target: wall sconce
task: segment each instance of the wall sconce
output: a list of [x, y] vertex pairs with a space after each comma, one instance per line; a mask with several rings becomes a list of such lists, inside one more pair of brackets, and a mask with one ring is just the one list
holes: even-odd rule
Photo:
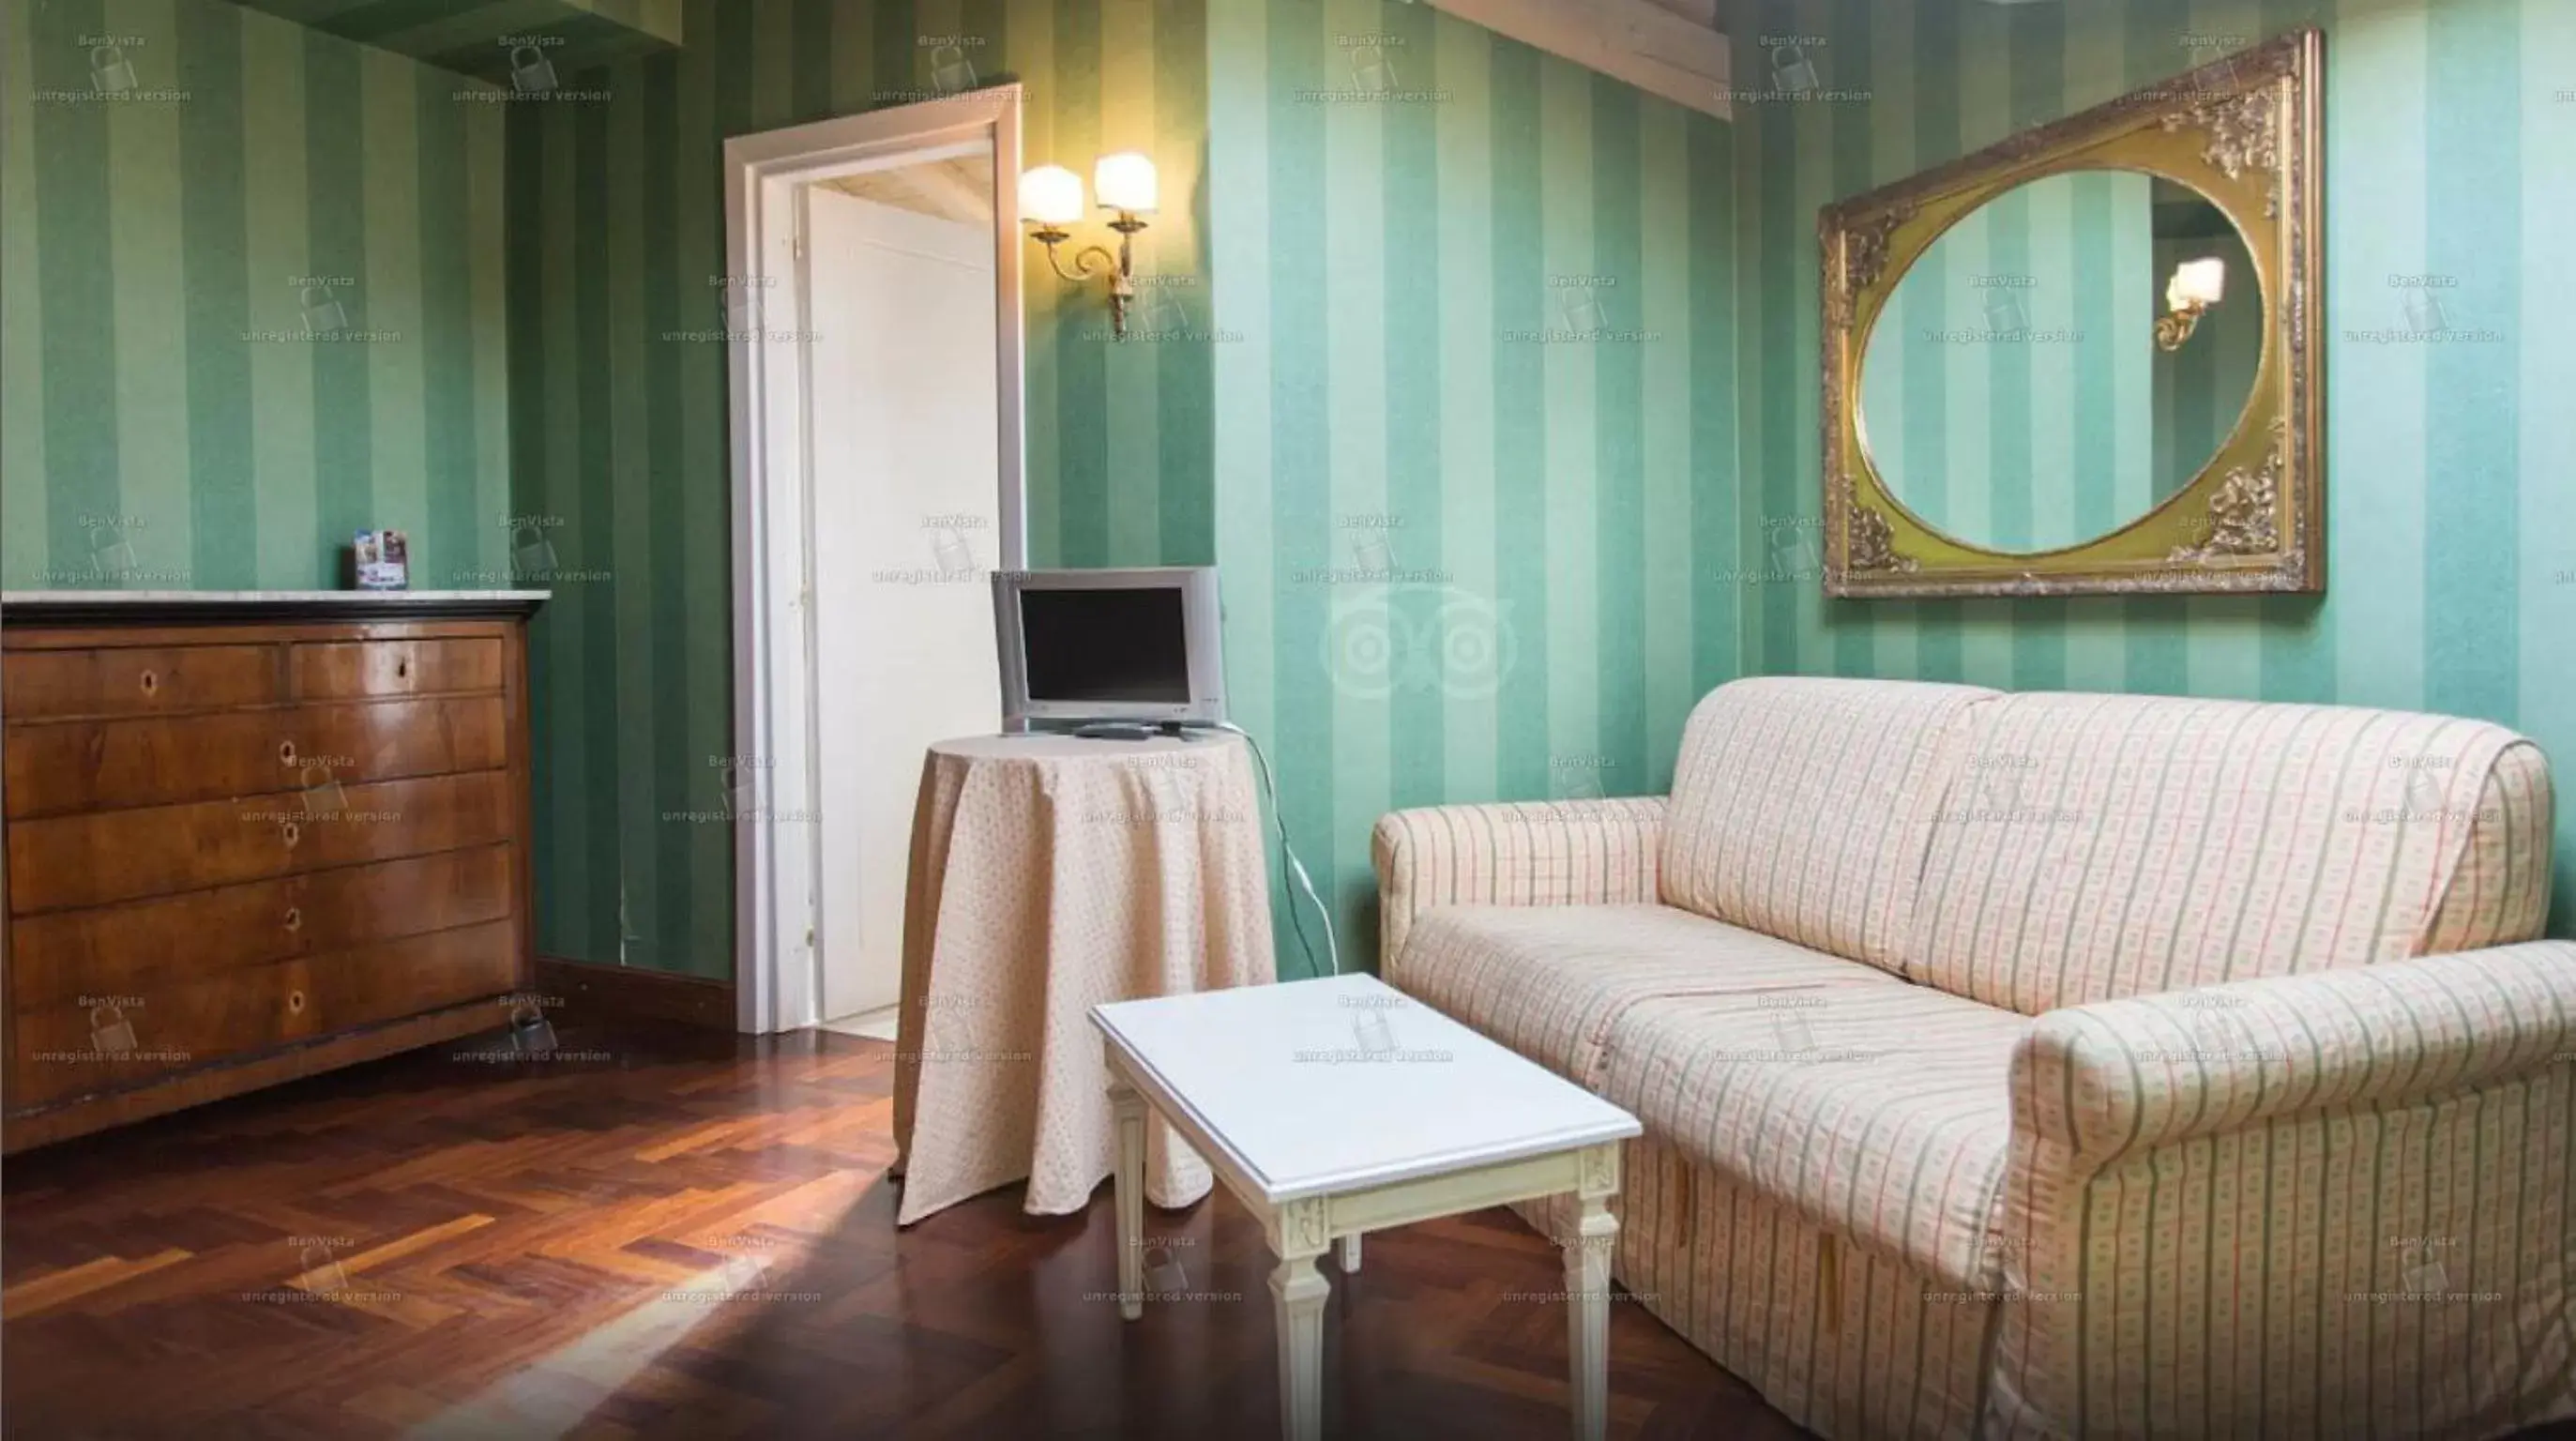
[[2168, 313], [2155, 319], [2154, 334], [2157, 345], [2167, 352], [2177, 351], [2190, 339], [2202, 314], [2223, 299], [2225, 284], [2225, 260], [2216, 256], [2180, 263], [2169, 283], [2166, 294]]
[[1142, 217], [1158, 209], [1158, 178], [1151, 159], [1140, 152], [1118, 152], [1098, 158], [1092, 186], [1101, 208], [1116, 212], [1109, 224], [1121, 237], [1115, 255], [1098, 244], [1078, 250], [1068, 271], [1058, 249], [1072, 236], [1066, 227], [1080, 219], [1084, 209], [1082, 178], [1074, 171], [1054, 164], [1026, 171], [1018, 183], [1021, 220], [1031, 226], [1031, 236], [1045, 245], [1052, 269], [1067, 282], [1102, 277], [1109, 281], [1113, 331], [1118, 339], [1126, 338], [1126, 312], [1136, 293], [1132, 273], [1132, 238], [1149, 225]]

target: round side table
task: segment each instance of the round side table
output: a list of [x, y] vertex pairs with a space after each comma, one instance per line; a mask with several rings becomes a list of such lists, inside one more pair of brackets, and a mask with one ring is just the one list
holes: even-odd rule
[[[1102, 1052], [1087, 1016], [1096, 1003], [1268, 983], [1275, 979], [1265, 855], [1251, 758], [1243, 738], [1216, 731], [1204, 739], [1101, 740], [1052, 735], [978, 737], [937, 743], [926, 754], [914, 821], [905, 919], [894, 1120], [904, 1179], [898, 1222], [905, 1225], [971, 1196], [1026, 1177], [1028, 1214], [1078, 1212], [1116, 1167], [1116, 1135]], [[1149, 1137], [1146, 1195], [1161, 1207], [1189, 1205], [1213, 1183], [1205, 1163], [1158, 1121]]]

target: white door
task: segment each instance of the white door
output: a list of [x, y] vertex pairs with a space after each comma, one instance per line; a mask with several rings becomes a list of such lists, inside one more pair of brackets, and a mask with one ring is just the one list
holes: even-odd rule
[[994, 241], [989, 219], [970, 224], [809, 186], [806, 258], [809, 336], [820, 915], [817, 940], [821, 1018], [839, 1018], [897, 1003], [910, 828], [925, 747], [936, 740], [997, 730], [1000, 704], [989, 576], [999, 557]]

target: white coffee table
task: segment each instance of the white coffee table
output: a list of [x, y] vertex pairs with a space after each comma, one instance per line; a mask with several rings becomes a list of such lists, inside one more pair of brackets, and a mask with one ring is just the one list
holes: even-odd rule
[[1143, 1168], [1148, 1107], [1182, 1134], [1261, 1223], [1279, 1262], [1270, 1280], [1278, 1323], [1283, 1433], [1291, 1441], [1313, 1441], [1322, 1434], [1322, 1325], [1327, 1286], [1314, 1261], [1339, 1239], [1344, 1274], [1358, 1270], [1363, 1233], [1531, 1198], [1570, 1193], [1581, 1201], [1574, 1233], [1564, 1239], [1575, 1435], [1598, 1440], [1606, 1431], [1609, 1268], [1618, 1225], [1607, 1208], [1619, 1178], [1619, 1142], [1642, 1132], [1634, 1116], [1364, 974], [1096, 1005], [1089, 1014], [1104, 1036], [1118, 1139], [1115, 1179], [1121, 1316], [1142, 1316]]

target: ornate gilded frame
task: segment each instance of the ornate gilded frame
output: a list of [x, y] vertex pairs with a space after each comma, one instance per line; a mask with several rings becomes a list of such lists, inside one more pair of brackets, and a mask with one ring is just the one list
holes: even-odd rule
[[[2307, 28], [1822, 210], [1819, 225], [1823, 269], [1822, 422], [1827, 595], [1845, 597], [2040, 596], [2084, 594], [2322, 592], [2325, 520], [2322, 463], [2322, 33]], [[1996, 195], [2051, 173], [2105, 168], [2140, 171], [2184, 183], [2212, 200], [2244, 234], [2267, 310], [2264, 344], [2249, 402], [2237, 425], [2199, 475], [2156, 508], [2112, 533], [2064, 550], [2019, 554], [1971, 546], [1922, 521], [1895, 499], [1869, 458], [1859, 408], [1860, 365], [1872, 329], [1905, 272], [1949, 227]]]

